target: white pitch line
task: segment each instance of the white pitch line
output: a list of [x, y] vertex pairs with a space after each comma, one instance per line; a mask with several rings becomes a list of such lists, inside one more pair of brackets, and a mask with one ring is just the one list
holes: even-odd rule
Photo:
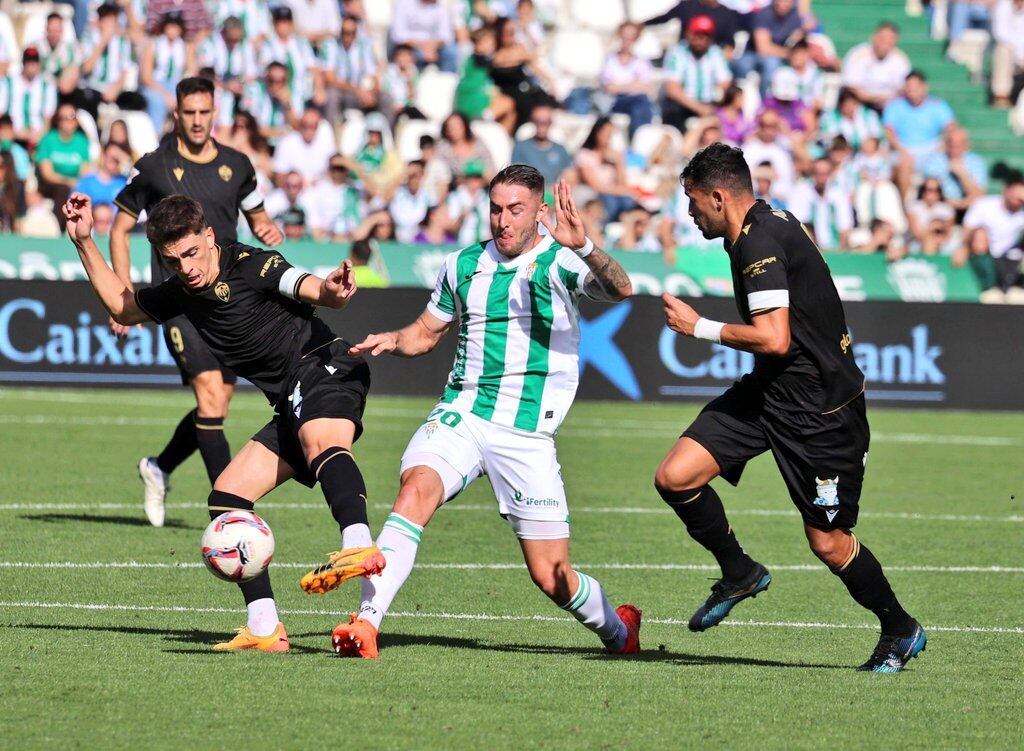
[[[859, 518], [921, 521], [1007, 523], [1024, 523], [1024, 515], [1017, 514], [1005, 516], [984, 515], [936, 514], [901, 512], [862, 511]], [[139, 503], [114, 503], [108, 502], [84, 503], [41, 502], [37, 503], [12, 503], [0, 504], [1, 511], [139, 510]], [[611, 506], [595, 507], [570, 505], [571, 513], [632, 514], [670, 515], [672, 510], [656, 506], [646, 507]], [[268, 501], [259, 506], [257, 510], [263, 512], [279, 510], [322, 510], [326, 508], [325, 503]], [[731, 516], [795, 517], [799, 515], [794, 509], [730, 509], [727, 513]], [[481, 512], [496, 512], [496, 505], [484, 504], [472, 504], [455, 502], [444, 506], [444, 511]], [[207, 509], [206, 503], [183, 502], [168, 504], [172, 510]], [[391, 504], [371, 504], [372, 509], [391, 510]]]
[[[198, 569], [206, 567], [203, 563], [195, 561], [169, 562], [144, 562], [130, 560], [126, 561], [96, 561], [92, 562], [52, 561], [35, 562], [25, 561], [0, 561], [0, 569], [90, 570], [141, 569]], [[718, 572], [720, 567], [711, 564], [641, 563], [577, 563], [576, 567], [582, 570], [668, 571]], [[1024, 567], [981, 566], [886, 565], [885, 570], [892, 572], [923, 573], [1024, 573]], [[416, 563], [416, 569], [442, 570], [526, 570], [523, 563], [430, 563]], [[827, 573], [828, 569], [819, 564], [779, 564], [765, 563], [766, 568], [775, 571]], [[275, 561], [272, 567], [286, 569], [311, 569], [320, 563], [282, 562]]]
[[[0, 608], [49, 609], [99, 611], [238, 614], [240, 610], [218, 607], [201, 607], [52, 602], [32, 601], [0, 601]], [[469, 613], [390, 612], [388, 618], [431, 619], [473, 621], [528, 622], [532, 621], [545, 622], [570, 623], [575, 619], [555, 616]], [[721, 624], [737, 627], [811, 629], [852, 629], [877, 631], [877, 624], [840, 624], [813, 622], [726, 620]], [[954, 626], [924, 625], [925, 630], [936, 632], [999, 634], [1024, 634], [1024, 627]], [[282, 615], [306, 615], [338, 617], [338, 613], [329, 611], [309, 609], [289, 610], [279, 610]], [[686, 620], [667, 618], [649, 618], [643, 620], [647, 624], [678, 626], [687, 624]]]

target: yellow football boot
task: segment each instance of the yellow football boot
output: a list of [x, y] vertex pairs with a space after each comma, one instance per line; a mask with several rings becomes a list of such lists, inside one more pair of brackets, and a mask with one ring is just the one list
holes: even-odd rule
[[265, 652], [285, 652], [289, 650], [290, 644], [282, 622], [278, 624], [274, 632], [267, 636], [256, 636], [246, 627], [236, 628], [236, 636], [229, 641], [213, 645], [213, 651], [236, 651], [252, 649]]
[[357, 576], [369, 577], [382, 572], [386, 564], [385, 557], [376, 546], [358, 548], [350, 548], [328, 554], [328, 562], [317, 567], [302, 577], [300, 587], [308, 594], [324, 594], [336, 588], [346, 581]]

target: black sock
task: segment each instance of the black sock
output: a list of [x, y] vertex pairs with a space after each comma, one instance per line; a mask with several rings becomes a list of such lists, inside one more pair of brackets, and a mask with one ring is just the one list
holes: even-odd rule
[[[216, 490], [212, 490], [208, 497], [208, 508], [211, 520], [228, 511], [237, 510], [253, 511], [254, 507], [253, 502], [232, 494]], [[259, 576], [251, 580], [237, 583], [247, 605], [256, 600], [264, 598], [273, 598], [268, 569]]]
[[337, 446], [329, 448], [313, 459], [309, 466], [319, 482], [326, 501], [342, 532], [352, 524], [368, 524], [365, 481], [350, 451]]
[[739, 544], [728, 523], [722, 503], [716, 491], [708, 484], [700, 488], [680, 491], [658, 490], [661, 496], [683, 522], [692, 538], [713, 554], [721, 568], [723, 577], [732, 581], [738, 581], [750, 574], [755, 564]]
[[230, 448], [223, 431], [224, 417], [203, 417], [196, 415], [193, 430], [211, 485], [212, 485], [231, 461]]
[[887, 579], [879, 562], [867, 547], [863, 545], [854, 537], [855, 550], [852, 558], [841, 571], [833, 571], [847, 588], [855, 601], [863, 607], [873, 612], [879, 619], [883, 633], [889, 635], [907, 635], [913, 630], [915, 621], [900, 605]]
[[198, 447], [195, 423], [196, 411], [194, 408], [181, 419], [167, 445], [156, 459], [158, 467], [166, 474], [170, 474], [188, 458]]

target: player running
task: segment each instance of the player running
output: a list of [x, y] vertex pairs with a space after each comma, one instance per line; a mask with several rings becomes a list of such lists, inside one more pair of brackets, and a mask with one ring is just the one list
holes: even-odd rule
[[[613, 610], [598, 581], [570, 565], [568, 509], [553, 437], [571, 405], [578, 383], [579, 314], [577, 306], [580, 295], [607, 302], [619, 302], [631, 293], [630, 281], [619, 264], [588, 240], [566, 183], [555, 185], [556, 227], [547, 216], [542, 175], [532, 167], [516, 164], [499, 171], [490, 184], [490, 226], [493, 240], [447, 255], [428, 306], [416, 321], [399, 331], [371, 335], [348, 352], [418, 357], [431, 351], [460, 318], [456, 359], [443, 396], [411, 440], [401, 461], [401, 489], [376, 543], [388, 561], [384, 573], [366, 581], [360, 611], [334, 630], [332, 643], [338, 654], [377, 658], [377, 631], [397, 592], [411, 573], [423, 529], [438, 508], [483, 474], [488, 474], [501, 512], [518, 537], [531, 578], [545, 594], [601, 638], [610, 652], [625, 654], [638, 652], [641, 611], [628, 604]], [[538, 233], [538, 221], [548, 229], [549, 237]]]
[[720, 475], [735, 486], [747, 462], [770, 449], [801, 516], [811, 549], [845, 585], [856, 602], [875, 613], [881, 624], [881, 637], [871, 656], [858, 670], [897, 673], [926, 646], [926, 635], [920, 624], [901, 607], [875, 556], [850, 530], [856, 523], [870, 434], [865, 410], [864, 377], [855, 362], [843, 308], [823, 257], [796, 217], [753, 198], [750, 171], [740, 150], [717, 142], [700, 151], [685, 168], [681, 177], [695, 225], [707, 239], [722, 237], [730, 258], [736, 301], [743, 324], [726, 324], [702, 318], [689, 305], [667, 294], [663, 296], [668, 327], [679, 333], [755, 353], [755, 370], [707, 405], [663, 460], [654, 480], [659, 493], [684, 523], [690, 535], [714, 555], [723, 571], [710, 596], [689, 621], [691, 631], [703, 631], [720, 623], [738, 602], [766, 590], [772, 578], [767, 569], [747, 556], [729, 525], [720, 498], [708, 482]]
[[[284, 238], [268, 217], [256, 188], [256, 173], [247, 155], [216, 142], [210, 135], [215, 116], [213, 83], [203, 78], [185, 78], [176, 86], [175, 132], [163, 138], [158, 148], [139, 159], [128, 183], [114, 201], [120, 208], [111, 231], [110, 244], [112, 268], [129, 290], [133, 289], [130, 274], [129, 236], [142, 212], [149, 212], [159, 200], [173, 194], [182, 194], [199, 201], [219, 243], [225, 246], [235, 242], [240, 208], [254, 234], [265, 244], [276, 247]], [[231, 459], [223, 427], [237, 374], [220, 363], [186, 316], [177, 316], [163, 323], [165, 341], [179, 369], [183, 384], [192, 385], [197, 406], [182, 418], [165, 448], [157, 457], [142, 457], [137, 468], [144, 485], [144, 510], [151, 525], [163, 526], [170, 474], [198, 448], [212, 485]], [[151, 264], [152, 281], [155, 286], [175, 274], [154, 246]], [[112, 320], [111, 328], [123, 337], [129, 330]]]
[[[216, 358], [261, 389], [275, 409], [275, 417], [246, 444], [216, 480], [208, 501], [211, 519], [230, 510], [252, 510], [256, 501], [290, 478], [311, 488], [318, 482], [342, 534], [342, 550], [330, 556], [328, 564], [302, 579], [304, 588], [334, 586], [354, 576], [380, 572], [386, 562], [372, 541], [367, 521], [365, 484], [350, 450], [362, 431], [361, 420], [371, 377], [365, 361], [348, 353], [349, 346], [315, 315], [314, 305], [343, 309], [357, 290], [348, 260], [324, 280], [291, 266], [281, 255], [235, 242], [219, 246], [199, 203], [182, 195], [164, 198], [150, 210], [145, 234], [175, 274], [160, 284], [132, 292], [106, 264], [91, 236], [93, 223], [89, 198], [76, 192], [63, 207], [69, 233], [97, 295], [115, 322], [127, 326], [151, 320], [160, 323], [183, 316], [192, 324]], [[239, 585], [247, 606], [247, 623], [231, 641], [215, 645], [214, 650], [288, 651], [288, 637], [278, 617], [268, 572]]]

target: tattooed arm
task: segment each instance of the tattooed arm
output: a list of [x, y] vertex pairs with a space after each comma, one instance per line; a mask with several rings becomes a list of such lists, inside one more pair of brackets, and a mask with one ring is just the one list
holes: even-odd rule
[[584, 293], [592, 299], [609, 302], [618, 302], [627, 298], [632, 294], [631, 282], [623, 267], [603, 250], [595, 246], [591, 252], [582, 259], [591, 269], [591, 274], [584, 286]]

